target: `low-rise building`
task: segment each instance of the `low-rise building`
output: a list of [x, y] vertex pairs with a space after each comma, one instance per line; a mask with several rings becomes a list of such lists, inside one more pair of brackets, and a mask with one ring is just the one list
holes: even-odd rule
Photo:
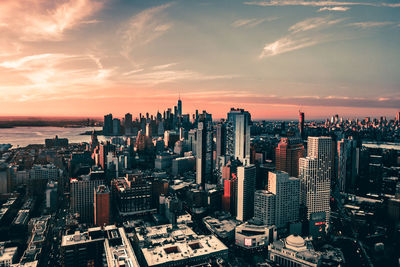
[[183, 266], [200, 265], [208, 263], [212, 259], [226, 259], [228, 252], [228, 248], [216, 237], [212, 235], [197, 235], [191, 228], [184, 224], [179, 224], [175, 226], [169, 224], [160, 226], [146, 227], [136, 227], [135, 242], [141, 253], [140, 258], [141, 262], [141, 266], [155, 266], [159, 267], [174, 266]]
[[48, 232], [48, 221], [52, 217], [48, 215], [46, 216], [37, 217], [31, 219], [28, 224], [28, 230], [31, 234], [28, 240], [28, 245], [20, 260], [20, 266], [35, 266], [35, 264], [39, 265], [42, 263], [39, 263], [42, 250], [46, 241], [46, 237]]
[[233, 219], [225, 218], [227, 219], [219, 219], [208, 216], [203, 218], [204, 223], [207, 228], [208, 229], [219, 238], [226, 241], [231, 240], [233, 240], [235, 236], [235, 230], [236, 226], [242, 223]]
[[104, 242], [104, 246], [106, 261], [108, 267], [118, 267], [123, 266], [136, 267], [140, 266], [137, 259], [129, 240], [128, 239], [126, 234], [124, 228], [121, 227], [117, 229], [116, 228], [109, 231], [108, 230], [107, 237]]
[[176, 176], [183, 173], [187, 171], [193, 171], [195, 168], [196, 161], [194, 156], [189, 156], [185, 157], [182, 157], [176, 158], [172, 160], [172, 174]]
[[103, 228], [99, 227], [90, 228], [85, 232], [76, 231], [74, 234], [63, 236], [61, 246], [62, 266], [122, 266], [139, 267], [139, 263], [123, 228], [118, 228], [112, 224]]
[[240, 247], [249, 250], [254, 250], [263, 249], [267, 247], [270, 243], [277, 239], [277, 229], [275, 226], [259, 225], [250, 224], [247, 222], [236, 227], [235, 232], [235, 244]]
[[302, 238], [301, 236], [291, 235], [286, 238], [275, 241], [268, 246], [269, 256], [269, 260], [270, 260], [282, 266], [310, 267], [317, 267], [320, 261], [321, 253], [315, 251], [311, 243], [311, 240]]

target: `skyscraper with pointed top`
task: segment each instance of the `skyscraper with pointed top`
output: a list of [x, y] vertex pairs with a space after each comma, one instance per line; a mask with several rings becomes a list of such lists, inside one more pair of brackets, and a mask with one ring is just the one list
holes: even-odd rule
[[177, 109], [178, 117], [182, 117], [182, 102], [180, 98], [180, 94], [179, 97], [177, 105]]

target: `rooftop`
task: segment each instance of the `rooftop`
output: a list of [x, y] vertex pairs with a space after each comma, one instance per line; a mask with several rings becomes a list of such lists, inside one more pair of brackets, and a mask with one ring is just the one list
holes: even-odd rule
[[320, 261], [321, 253], [315, 251], [309, 239], [305, 239], [300, 236], [291, 235], [286, 238], [278, 240], [270, 244], [268, 250], [277, 253], [284, 254], [285, 256], [289, 255], [293, 258], [304, 261], [316, 264]]
[[[95, 227], [93, 228], [89, 228], [88, 231], [84, 232], [77, 231], [73, 234], [69, 235], [65, 235], [62, 237], [62, 241], [61, 246], [67, 246], [80, 244], [88, 242], [98, 241], [100, 240], [104, 240], [104, 234], [101, 227]], [[112, 225], [104, 227], [104, 230], [109, 230], [116, 229], [116, 227]]]
[[208, 216], [203, 218], [203, 221], [209, 229], [220, 237], [225, 238], [234, 233], [236, 226], [241, 223], [231, 219], [225, 219], [221, 220]]
[[126, 236], [124, 229], [122, 227], [117, 229], [113, 229], [108, 232], [108, 237], [109, 238], [105, 239], [104, 245], [107, 262], [107, 266], [114, 267], [124, 266], [135, 267], [140, 267], [135, 254], [132, 247], [129, 241]]
[[227, 252], [228, 248], [217, 238], [214, 236], [198, 236], [192, 229], [185, 225], [178, 225], [174, 229], [170, 223], [166, 225], [147, 227], [136, 227], [137, 237], [140, 243], [141, 249], [148, 266], [153, 266], [173, 261], [178, 261], [201, 256], [222, 252], [222, 253]]
[[1, 241], [0, 246], [0, 263], [11, 259], [16, 255], [17, 251], [17, 247], [12, 247], [6, 248], [5, 249], [3, 241], [2, 243]]

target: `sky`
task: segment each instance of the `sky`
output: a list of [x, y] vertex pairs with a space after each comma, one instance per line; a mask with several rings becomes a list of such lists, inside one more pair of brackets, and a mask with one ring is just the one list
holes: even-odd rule
[[195, 109], [206, 110], [216, 118], [224, 118], [231, 107], [245, 108], [257, 119], [293, 119], [298, 117], [298, 110], [304, 111], [307, 119], [327, 118], [336, 113], [345, 118], [386, 116], [392, 119], [400, 109], [400, 0], [364, 1], [325, 1], [285, 0], [247, 1], [225, 0], [178, 0], [174, 1], [136, 0], [1, 0], [0, 8], [0, 116], [14, 115], [33, 116], [101, 116], [112, 112], [117, 118], [130, 111], [136, 117], [140, 112], [153, 114], [175, 105], [179, 95], [183, 103], [183, 113], [193, 113]]

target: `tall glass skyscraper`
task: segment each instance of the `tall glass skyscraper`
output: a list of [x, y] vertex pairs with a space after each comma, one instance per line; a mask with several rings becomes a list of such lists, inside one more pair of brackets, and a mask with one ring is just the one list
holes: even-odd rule
[[329, 222], [330, 212], [330, 187], [332, 175], [333, 160], [332, 151], [332, 141], [331, 137], [308, 137], [308, 149], [306, 158], [301, 158], [299, 162], [299, 178], [301, 178], [301, 187], [302, 203], [307, 207], [307, 218], [310, 219], [312, 214], [323, 212], [326, 216], [325, 218], [327, 223]]
[[246, 158], [249, 162], [250, 158], [250, 134], [251, 116], [249, 112], [242, 109], [234, 109], [233, 107], [227, 115], [226, 144], [226, 155], [230, 156], [243, 162], [244, 162]]

